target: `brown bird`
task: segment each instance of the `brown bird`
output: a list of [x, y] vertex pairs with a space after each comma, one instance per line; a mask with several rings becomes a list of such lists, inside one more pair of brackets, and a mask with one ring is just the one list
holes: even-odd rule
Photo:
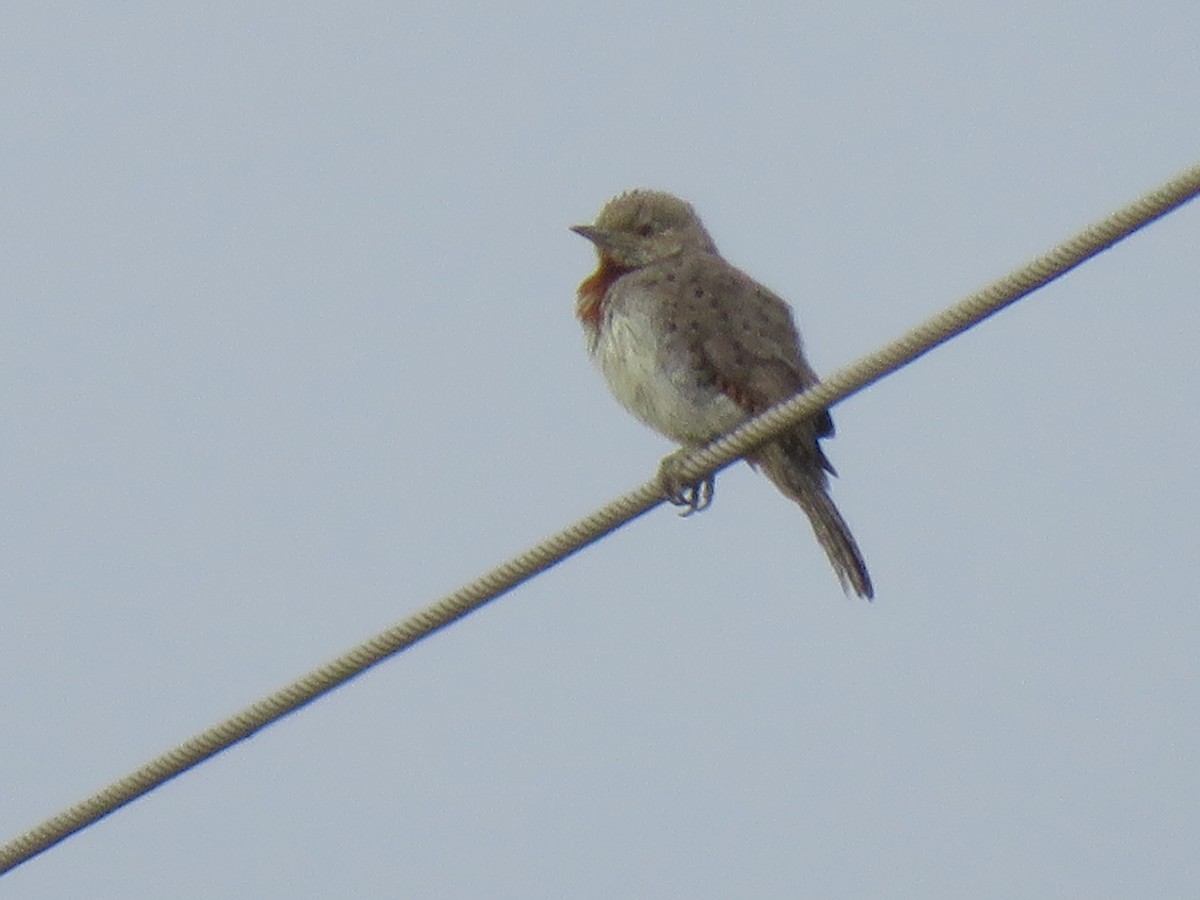
[[[637, 189], [620, 195], [605, 205], [593, 224], [571, 228], [596, 246], [599, 268], [579, 286], [576, 313], [585, 330], [588, 349], [618, 401], [644, 423], [688, 449], [707, 443], [756, 414], [817, 383], [818, 378], [806, 359], [787, 303], [722, 258], [692, 205], [668, 193]], [[849, 528], [829, 496], [827, 473], [835, 473], [818, 442], [835, 431], [828, 411], [822, 411], [746, 457], [804, 510], [843, 587], [871, 599], [873, 587], [864, 561]], [[711, 502], [713, 481], [683, 486], [672, 474], [672, 457], [666, 457], [661, 475], [670, 500], [695, 512]]]

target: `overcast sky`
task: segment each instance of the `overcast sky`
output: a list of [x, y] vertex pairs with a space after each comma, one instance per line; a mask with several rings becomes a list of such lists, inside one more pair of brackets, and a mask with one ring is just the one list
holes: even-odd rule
[[[692, 200], [725, 256], [793, 303], [814, 365], [824, 373], [845, 364], [1200, 159], [1200, 9], [1194, 1], [856, 4], [440, 4], [52, 4], [9, 0], [0, 14], [0, 597], [0, 842], [9, 838], [649, 477], [671, 446], [621, 411], [588, 361], [573, 311], [575, 286], [595, 265], [591, 246], [568, 230], [621, 190], [644, 185]], [[743, 465], [721, 475], [713, 509], [685, 521], [662, 508], [532, 583], [1, 878], [0, 894], [16, 898], [411, 897], [1183, 897], [1197, 890], [1200, 829], [1200, 561], [1198, 205], [1187, 207], [835, 410], [834, 494], [871, 564], [877, 602], [845, 598], [799, 510]]]

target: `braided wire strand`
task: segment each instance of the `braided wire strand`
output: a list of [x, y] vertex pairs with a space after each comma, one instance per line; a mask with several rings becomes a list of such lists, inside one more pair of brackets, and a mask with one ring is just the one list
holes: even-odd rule
[[[452, 593], [396, 623], [339, 656], [201, 732], [43, 822], [0, 847], [0, 875], [8, 871], [190, 769], [498, 597], [665, 501], [662, 488], [655, 478], [496, 567]], [[678, 473], [688, 480], [700, 480], [727, 466], [783, 430], [883, 378], [1040, 287], [1052, 281], [1200, 193], [1200, 163], [999, 280], [966, 297], [876, 351], [838, 371], [809, 390], [762, 413], [726, 435], [678, 460]]]

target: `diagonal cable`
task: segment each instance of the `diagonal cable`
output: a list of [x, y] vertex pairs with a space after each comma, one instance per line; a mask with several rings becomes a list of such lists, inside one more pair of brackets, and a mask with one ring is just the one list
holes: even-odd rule
[[[0, 847], [0, 875], [279, 719], [322, 696], [376, 664], [410, 646], [556, 564], [664, 501], [661, 485], [654, 478], [427, 607], [407, 617], [327, 663], [198, 734]], [[679, 475], [696, 481], [725, 467], [791, 425], [874, 383], [1038, 288], [1054, 280], [1200, 193], [1200, 167], [1198, 163], [1143, 197], [1117, 211], [996, 282], [968, 296], [878, 350], [840, 370], [806, 392], [768, 410], [718, 440], [687, 455], [680, 463]]]

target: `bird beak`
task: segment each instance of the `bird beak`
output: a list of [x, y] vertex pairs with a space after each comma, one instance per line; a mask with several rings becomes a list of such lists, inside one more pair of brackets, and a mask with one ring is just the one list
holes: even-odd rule
[[571, 231], [587, 239], [598, 246], [604, 244], [607, 236], [606, 233], [589, 225], [577, 225], [569, 227]]
[[635, 248], [629, 236], [623, 233], [608, 230], [589, 225], [570, 226], [570, 230], [584, 237], [593, 243], [601, 254], [606, 255], [631, 253]]

